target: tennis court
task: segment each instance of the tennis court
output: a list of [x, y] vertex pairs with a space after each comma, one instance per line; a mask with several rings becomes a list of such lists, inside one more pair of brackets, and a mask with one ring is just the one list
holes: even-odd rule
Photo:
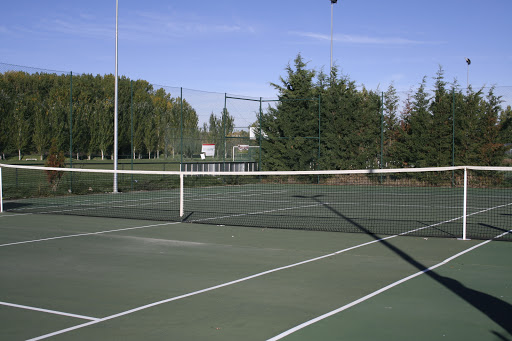
[[[49, 338], [59, 340], [123, 339], [128, 340], [152, 339], [215, 340], [267, 340], [301, 324], [350, 304], [354, 305], [306, 327], [284, 338], [288, 340], [324, 340], [411, 339], [430, 340], [445, 337], [452, 340], [490, 340], [511, 338], [510, 326], [512, 273], [509, 258], [512, 244], [495, 241], [481, 246], [482, 241], [459, 241], [455, 239], [399, 237], [380, 240], [371, 235], [154, 222], [105, 218], [45, 215], [12, 215], [4, 213], [0, 220], [2, 231], [0, 254], [2, 304], [0, 308], [2, 339], [17, 340]], [[431, 271], [408, 280], [362, 302], [357, 301], [422, 270], [436, 265], [475, 246], [480, 246]]]
[[[405, 187], [403, 177], [385, 182], [382, 178], [342, 181], [338, 176], [320, 179], [316, 176], [254, 178], [241, 175], [225, 179], [217, 174], [185, 177], [181, 179], [143, 178], [142, 172], [125, 186], [145, 186], [112, 194], [94, 192], [80, 182], [80, 174], [74, 174], [73, 194], [27, 196], [23, 183], [34, 185], [34, 175], [9, 177], [4, 170], [4, 212], [0, 214], [0, 324], [0, 338], [8, 340], [164, 340], [411, 340], [512, 340], [512, 275], [510, 234], [512, 217], [512, 194], [507, 187], [474, 186], [466, 189], [456, 186], [423, 186], [425, 179], [416, 177]], [[460, 240], [464, 220], [471, 240]], [[80, 186], [93, 193], [78, 196]], [[150, 183], [159, 183], [158, 189], [148, 187]], [[95, 184], [102, 177], [94, 174]]]

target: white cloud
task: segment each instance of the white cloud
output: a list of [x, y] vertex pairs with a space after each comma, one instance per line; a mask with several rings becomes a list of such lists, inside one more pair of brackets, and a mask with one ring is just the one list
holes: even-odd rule
[[35, 25], [33, 28], [35, 30], [36, 34], [43, 35], [55, 33], [73, 36], [99, 38], [109, 38], [113, 36], [115, 28], [114, 25], [108, 25], [98, 21], [86, 19], [82, 17], [71, 20], [56, 18], [44, 19]]
[[[177, 13], [133, 12], [124, 14], [119, 20], [119, 37], [125, 40], [140, 41], [162, 41], [175, 38], [187, 38], [201, 36], [240, 34], [255, 34], [255, 28], [240, 21], [228, 21], [214, 22], [209, 18], [205, 18]], [[115, 25], [115, 18], [103, 16], [95, 16], [85, 13], [78, 14], [74, 17], [56, 13], [56, 14], [36, 21], [29, 25], [11, 27], [0, 25], [0, 34], [8, 34], [12, 33], [29, 34], [46, 37], [56, 34], [74, 37], [84, 37], [96, 39], [110, 40], [114, 37]]]
[[197, 35], [220, 34], [243, 33], [255, 33], [254, 27], [244, 24], [237, 20], [236, 22], [225, 22], [221, 23], [211, 22], [211, 18], [202, 18], [195, 15], [189, 15], [173, 13], [165, 14], [150, 12], [137, 12], [132, 19], [137, 24], [129, 26], [132, 28], [142, 32], [146, 32], [150, 31], [154, 34], [177, 37], [187, 37]]
[[[337, 34], [333, 36], [333, 40], [337, 42], [357, 44], [382, 45], [407, 45], [430, 44], [437, 44], [440, 42], [431, 42], [414, 40], [398, 37], [375, 37], [359, 35]], [[305, 32], [291, 31], [290, 34], [314, 39], [323, 41], [328, 39], [330, 42], [331, 36], [329, 35], [321, 34], [310, 32]]]

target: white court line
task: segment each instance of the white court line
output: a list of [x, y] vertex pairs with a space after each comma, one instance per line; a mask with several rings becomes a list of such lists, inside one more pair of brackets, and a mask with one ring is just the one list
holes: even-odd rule
[[178, 224], [181, 222], [169, 222], [165, 223], [149, 225], [133, 227], [125, 228], [110, 230], [94, 232], [68, 235], [53, 237], [24, 241], [17, 242], [2, 244], [0, 244], [0, 247], [10, 246], [24, 244], [33, 243], [52, 240], [79, 237], [84, 236], [97, 235], [109, 233], [124, 231], [154, 227], [169, 225]]
[[1, 302], [0, 300], [0, 305], [13, 307], [28, 310], [38, 311], [41, 312], [53, 314], [65, 316], [82, 319], [96, 321], [100, 319], [98, 318], [68, 313], [57, 311], [45, 309], [34, 307], [22, 305], [15, 304], [6, 302]]
[[310, 205], [300, 206], [278, 209], [262, 211], [246, 213], [228, 215], [224, 216], [207, 218], [201, 219], [189, 220], [186, 222], [199, 222], [212, 220], [229, 218], [236, 217], [252, 215], [256, 215], [260, 214], [277, 212], [289, 210], [292, 210], [304, 208], [320, 206], [327, 205], [325, 204], [312, 204]]
[[[49, 211], [28, 213], [12, 214], [7, 216], [19, 216], [37, 214], [51, 214], [78, 211], [96, 210], [101, 209], [96, 206], [105, 203], [96, 203], [96, 205], [92, 207], [88, 207], [92, 205], [79, 203], [75, 203], [68, 206], [74, 207], [78, 205], [79, 207], [70, 209]], [[137, 207], [147, 205], [152, 205], [165, 203], [168, 204], [172, 203], [169, 201], [159, 201], [155, 202], [154, 201], [141, 204], [140, 203], [120, 206], [121, 205], [109, 206], [105, 206], [102, 208], [110, 208], [114, 207], [116, 208]], [[41, 207], [43, 208], [56, 207], [63, 206], [58, 204], [54, 204], [56, 205]], [[86, 206], [87, 208], [80, 207], [81, 206]], [[15, 211], [11, 210], [7, 212]], [[122, 200], [118, 202], [123, 202]], [[102, 216], [97, 216], [100, 217]]]
[[[161, 203], [170, 204], [174, 200], [178, 200], [180, 196], [175, 195], [171, 196], [157, 196], [153, 198], [140, 198], [117, 200], [108, 200], [96, 201], [88, 199], [84, 200], [79, 200], [68, 206], [91, 206], [92, 203], [94, 206], [117, 204], [121, 203], [136, 202], [135, 204], [120, 206], [107, 206], [110, 207], [125, 207], [149, 205], [159, 204]], [[96, 209], [96, 207], [92, 208], [78, 208], [66, 210], [62, 210], [43, 212], [37, 212], [37, 214], [47, 214], [67, 212], [81, 210]], [[50, 202], [45, 206], [38, 207], [38, 209], [45, 208], [56, 208], [63, 205], [66, 205], [66, 202], [55, 201], [54, 203]], [[13, 212], [18, 211], [29, 210], [32, 208], [17, 208], [15, 209], [11, 209], [5, 212]], [[246, 193], [250, 191], [254, 192], [257, 190], [245, 190], [247, 191], [230, 192], [227, 194], [233, 194]], [[213, 198], [210, 200], [218, 200], [219, 193], [214, 194], [207, 194], [203, 196], [216, 196], [217, 198]], [[190, 199], [184, 201], [209, 200], [204, 198]], [[26, 213], [24, 214], [16, 214], [19, 215], [36, 214], [34, 213]], [[150, 201], [142, 204], [141, 205], [140, 201]], [[105, 196], [105, 194], [96, 194], [99, 196]], [[161, 201], [169, 198], [171, 201]], [[262, 193], [257, 193], [253, 195], [259, 195]], [[155, 200], [159, 200], [156, 203]], [[16, 200], [11, 202], [17, 202]], [[0, 215], [1, 218], [4, 215]], [[280, 191], [276, 193], [282, 192]]]
[[1, 215], [0, 213], [0, 218], [6, 217], [19, 216], [32, 215], [35, 213], [16, 213], [8, 214], [12, 212], [13, 211], [4, 211]]
[[[437, 268], [467, 253], [492, 241], [492, 239], [483, 242], [467, 249], [455, 255], [450, 257], [439, 263], [409, 276], [401, 279], [367, 295], [358, 299], [339, 308], [294, 327], [282, 333], [267, 340], [268, 341], [277, 341], [308, 326], [348, 309], [373, 297], [390, 289], [414, 278]], [[497, 239], [507, 234], [512, 232], [511, 230], [493, 238]]]
[[[90, 206], [92, 205], [99, 206], [108, 204], [121, 203], [135, 202], [139, 203], [142, 201], [152, 201], [142, 205], [154, 204], [154, 200], [171, 199], [171, 201], [162, 201], [156, 203], [170, 203], [174, 200], [180, 199], [177, 197], [169, 197], [171, 196], [157, 197], [159, 196], [153, 198], [148, 199], [144, 198], [139, 198], [122, 200], [100, 201], [96, 201], [88, 199], [86, 200], [80, 200], [72, 202], [73, 203], [69, 205], [68, 202], [62, 202], [58, 201], [52, 202], [47, 203], [47, 206], [38, 206], [38, 209], [47, 208], [53, 208], [61, 206]], [[25, 210], [29, 210], [32, 208], [17, 208], [15, 209], [11, 209], [7, 212], [21, 211]], [[62, 212], [60, 211], [53, 211], [56, 212]]]

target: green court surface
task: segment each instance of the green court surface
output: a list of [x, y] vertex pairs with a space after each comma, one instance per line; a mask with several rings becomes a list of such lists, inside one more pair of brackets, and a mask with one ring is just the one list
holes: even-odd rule
[[16, 214], [5, 212], [0, 215], [0, 340], [300, 340], [512, 340], [512, 266], [510, 260], [512, 246], [510, 242], [403, 236], [381, 236], [371, 233], [350, 233], [247, 227], [43, 214]]

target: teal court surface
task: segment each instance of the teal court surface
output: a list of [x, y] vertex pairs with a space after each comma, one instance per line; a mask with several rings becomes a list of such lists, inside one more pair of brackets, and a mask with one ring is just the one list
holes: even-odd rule
[[[510, 260], [512, 243], [503, 240], [510, 239], [505, 219], [494, 230], [496, 239], [464, 240], [423, 236], [400, 236], [369, 229], [356, 233], [233, 226], [220, 218], [218, 225], [68, 215], [38, 214], [14, 209], [0, 214], [0, 340], [336, 340], [512, 340], [512, 266]], [[324, 198], [298, 198], [302, 200], [323, 200], [322, 207], [337, 213], [336, 217], [360, 228], [367, 223]], [[283, 199], [274, 195], [276, 209]], [[509, 205], [500, 215], [510, 216]], [[294, 214], [293, 219], [300, 221], [300, 214]], [[395, 225], [404, 224], [399, 218]]]

